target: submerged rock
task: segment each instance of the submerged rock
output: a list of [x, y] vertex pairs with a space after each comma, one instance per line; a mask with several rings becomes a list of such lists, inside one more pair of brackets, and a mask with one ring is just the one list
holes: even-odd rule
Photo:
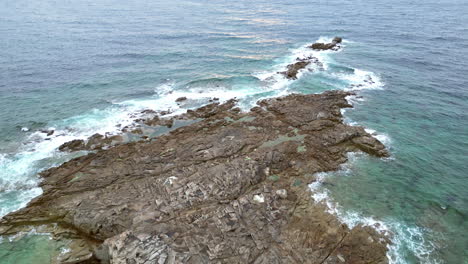
[[347, 160], [346, 152], [363, 151], [380, 157], [388, 155], [383, 145], [360, 127], [350, 126], [342, 122], [341, 108], [350, 107], [345, 98], [350, 92], [332, 91], [316, 95], [291, 95], [279, 98], [263, 100], [248, 113], [235, 111], [236, 100], [211, 104], [177, 117], [181, 119], [199, 118], [203, 120], [175, 130], [154, 140], [128, 143], [77, 158], [41, 173], [43, 194], [33, 200], [24, 208], [5, 216], [0, 222], [0, 234], [9, 235], [24, 231], [33, 226], [41, 226], [53, 234], [55, 239], [65, 238], [76, 242], [65, 257], [71, 263], [328, 263], [388, 263], [386, 256], [388, 240], [370, 227], [357, 226], [352, 229], [339, 222], [336, 217], [326, 212], [324, 205], [314, 203], [307, 185], [313, 180], [312, 174], [336, 170]]

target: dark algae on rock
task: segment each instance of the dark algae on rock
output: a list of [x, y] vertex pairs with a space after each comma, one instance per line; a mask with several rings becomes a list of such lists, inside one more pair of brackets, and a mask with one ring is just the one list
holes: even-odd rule
[[33, 200], [24, 208], [5, 216], [0, 223], [0, 235], [10, 235], [36, 228], [51, 233], [55, 240], [65, 241], [70, 250], [58, 255], [52, 262], [59, 263], [355, 263], [387, 263], [386, 253], [389, 240], [370, 227], [358, 226], [351, 229], [327, 212], [324, 205], [314, 203], [308, 184], [314, 181], [314, 173], [337, 170], [347, 159], [347, 152], [362, 151], [381, 158], [388, 155], [383, 145], [361, 128], [342, 123], [341, 108], [350, 107], [346, 99], [351, 93], [340, 91], [331, 91], [321, 94], [309, 95], [294, 94], [279, 98], [263, 100], [248, 112], [240, 112], [234, 99], [222, 104], [217, 102], [173, 118], [201, 120], [152, 139], [122, 144], [77, 158], [41, 173], [43, 194]]

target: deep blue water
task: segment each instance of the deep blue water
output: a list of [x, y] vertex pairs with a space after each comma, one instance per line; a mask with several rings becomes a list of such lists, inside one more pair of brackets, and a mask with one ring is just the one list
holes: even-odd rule
[[[459, 0], [425, 1], [277, 1], [224, 1], [147, 1], [75, 0], [59, 1], [3, 0], [0, 7], [0, 216], [19, 208], [39, 193], [37, 172], [73, 157], [56, 151], [60, 144], [74, 138], [84, 138], [97, 132], [113, 132], [116, 124], [127, 124], [131, 113], [145, 108], [181, 110], [172, 102], [179, 96], [186, 96], [199, 105], [206, 103], [209, 97], [229, 98], [237, 96], [246, 110], [256, 99], [295, 92], [315, 93], [331, 89], [349, 89], [351, 84], [362, 84], [367, 77], [377, 82], [358, 91], [363, 98], [353, 100], [355, 108], [344, 113], [348, 121], [372, 129], [391, 151], [392, 157], [386, 161], [359, 154], [352, 156], [342, 171], [320, 176], [329, 184], [314, 186], [341, 218], [349, 224], [378, 222], [393, 234], [394, 242], [389, 255], [393, 263], [468, 263], [468, 94], [468, 2]], [[328, 39], [337, 35], [346, 39], [342, 51], [335, 53], [313, 53], [326, 65], [326, 71], [305, 72], [297, 81], [284, 81], [274, 73], [296, 58], [311, 53], [303, 47], [319, 39]], [[44, 251], [43, 240], [32, 239], [15, 248], [7, 242], [0, 244], [0, 263], [27, 263], [35, 251]], [[38, 130], [54, 128], [56, 132], [49, 139]], [[38, 255], [31, 259], [42, 262]]]

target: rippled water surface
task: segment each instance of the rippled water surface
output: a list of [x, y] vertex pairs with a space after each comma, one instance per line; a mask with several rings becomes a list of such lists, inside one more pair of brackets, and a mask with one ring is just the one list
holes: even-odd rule
[[[319, 181], [311, 186], [317, 199], [329, 203], [330, 209], [350, 225], [358, 223], [379, 224], [379, 228], [392, 233], [394, 243], [388, 252], [392, 263], [468, 263], [468, 114], [468, 3], [462, 0], [394, 1], [281, 1], [273, 0], [245, 1], [181, 1], [42, 0], [4, 0], [0, 5], [0, 216], [19, 208], [40, 193], [38, 172], [74, 157], [55, 150], [61, 144], [74, 138], [85, 138], [95, 133], [115, 132], [117, 124], [131, 123], [130, 114], [146, 108], [185, 111], [173, 102], [178, 96], [185, 96], [192, 100], [192, 107], [206, 103], [210, 97], [240, 98], [242, 106], [247, 110], [257, 99], [296, 92], [315, 93], [332, 89], [354, 89], [362, 97], [353, 99], [354, 108], [345, 112], [347, 122], [365, 126], [387, 145], [393, 156], [385, 161], [354, 153], [340, 172], [318, 175]], [[0, 263], [30, 263], [31, 259], [47, 264], [53, 251], [63, 250], [43, 236], [31, 235], [24, 238], [4, 238], [0, 244]], [[305, 71], [297, 81], [287, 81], [276, 73], [296, 57], [316, 56], [323, 64], [323, 70]], [[313, 52], [304, 46], [318, 40], [329, 40], [334, 36], [344, 37], [343, 49], [338, 52]], [[39, 131], [54, 128], [54, 134], [49, 136]]]

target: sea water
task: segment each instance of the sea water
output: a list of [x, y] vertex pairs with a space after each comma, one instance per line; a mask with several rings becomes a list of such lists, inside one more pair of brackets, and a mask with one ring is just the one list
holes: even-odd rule
[[[345, 122], [365, 127], [385, 144], [391, 153], [391, 158], [379, 159], [360, 154], [350, 154], [349, 161], [337, 172], [317, 175], [319, 180], [311, 186], [316, 201], [326, 203], [330, 211], [349, 225], [370, 224], [393, 239], [388, 254], [391, 263], [468, 263], [468, 175], [468, 4], [462, 0], [394, 1], [302, 1], [298, 0], [218, 1], [196, 0], [158, 1], [73, 0], [61, 1], [4, 0], [0, 5], [0, 217], [25, 205], [40, 193], [38, 172], [85, 153], [68, 154], [57, 151], [58, 146], [73, 139], [84, 139], [95, 133], [117, 133], [119, 124], [124, 127], [132, 122], [132, 114], [145, 109], [172, 110], [174, 114], [186, 111], [188, 107], [176, 105], [175, 100], [183, 95], [190, 99], [190, 108], [205, 104], [214, 96], [222, 101], [237, 97], [246, 111], [259, 99], [295, 93], [317, 93], [333, 89], [354, 90], [359, 96], [348, 98], [355, 108], [344, 111]], [[29, 234], [19, 238], [2, 238], [0, 245], [0, 263], [31, 263], [32, 259], [47, 264], [53, 252], [64, 249], [54, 244], [45, 235]], [[312, 64], [294, 80], [287, 80], [277, 72], [296, 59], [314, 55], [323, 64], [321, 69]], [[316, 41], [330, 41], [335, 35], [345, 38], [341, 51], [312, 52], [307, 46]], [[55, 130], [49, 137], [43, 130]]]

